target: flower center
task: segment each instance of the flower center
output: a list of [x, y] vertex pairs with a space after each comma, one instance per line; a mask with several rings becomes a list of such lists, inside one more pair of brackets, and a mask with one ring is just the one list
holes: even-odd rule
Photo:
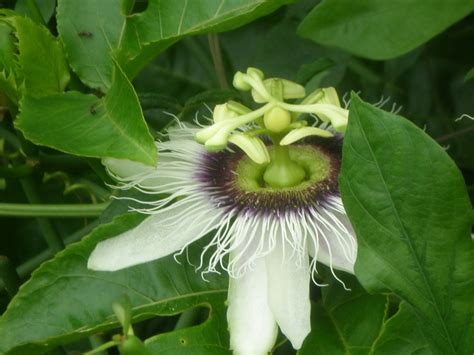
[[[215, 153], [206, 153], [201, 168], [196, 177], [202, 184], [203, 188], [207, 190], [211, 200], [217, 207], [224, 208], [237, 213], [274, 213], [278, 215], [286, 213], [296, 212], [324, 204], [328, 198], [338, 194], [338, 184], [337, 179], [340, 167], [341, 149], [341, 141], [340, 137], [328, 138], [315, 137], [307, 139], [300, 144], [290, 146], [288, 150], [289, 159], [303, 171], [303, 179], [293, 186], [278, 187], [268, 183], [265, 177], [271, 164], [258, 164], [241, 152], [224, 151]], [[268, 150], [271, 155], [275, 154], [276, 147], [269, 145]]]
[[[236, 167], [237, 183], [243, 191], [264, 191], [268, 192], [285, 190], [292, 191], [304, 189], [327, 178], [331, 169], [331, 161], [328, 155], [311, 145], [294, 145], [296, 146], [286, 147], [285, 160], [289, 160], [290, 164], [280, 166], [277, 164], [278, 160], [272, 158], [272, 163], [268, 166], [263, 166], [255, 163], [248, 156], [242, 156]], [[277, 153], [281, 153], [277, 151], [282, 147], [272, 146], [268, 150], [273, 158]], [[277, 180], [282, 178], [288, 181], [293, 179], [299, 183], [289, 185]], [[270, 173], [275, 173], [269, 178]], [[268, 183], [269, 180], [274, 183]], [[296, 180], [293, 176], [297, 176]]]

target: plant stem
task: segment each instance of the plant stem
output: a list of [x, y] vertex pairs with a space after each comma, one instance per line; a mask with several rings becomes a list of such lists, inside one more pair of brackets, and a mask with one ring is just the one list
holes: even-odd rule
[[12, 167], [8, 167], [0, 166], [0, 177], [5, 178], [21, 178], [26, 177], [32, 174], [34, 169], [31, 165], [25, 164], [23, 165], [19, 165]]
[[210, 33], [208, 36], [208, 41], [216, 75], [218, 79], [219, 84], [222, 89], [226, 89], [229, 88], [228, 82], [227, 82], [225, 70], [223, 61], [222, 54], [220, 47], [218, 35], [214, 33]]
[[18, 150], [20, 150], [21, 149], [21, 145], [19, 139], [12, 133], [8, 130], [1, 126], [0, 127], [0, 137], [4, 138], [6, 142], [7, 142], [13, 147]]
[[4, 203], [0, 203], [0, 216], [19, 217], [36, 217], [43, 218], [47, 217], [60, 218], [89, 217], [97, 217], [106, 209], [111, 202], [103, 202], [105, 203], [91, 204], [26, 204]]
[[[53, 224], [48, 219], [44, 218], [36, 218], [40, 229], [46, 242], [51, 249], [56, 252], [61, 250], [64, 248], [64, 244], [62, 240], [55, 230]], [[19, 180], [21, 184], [28, 201], [32, 204], [40, 204], [41, 200], [39, 195], [37, 192], [35, 184], [33, 179], [28, 177]], [[32, 206], [28, 205], [21, 204], [19, 208], [17, 204], [3, 204], [5, 214], [11, 213], [10, 216], [15, 216], [19, 214], [29, 206]]]
[[[22, 278], [26, 277], [33, 271], [42, 263], [52, 257], [54, 254], [51, 250], [47, 249], [46, 250], [36, 255], [22, 264], [17, 267], [17, 271], [18, 275]], [[97, 219], [70, 235], [65, 238], [65, 244], [67, 245], [77, 241], [87, 234], [100, 224], [100, 219]]]
[[18, 289], [21, 284], [20, 278], [15, 269], [9, 260], [6, 256], [0, 255], [0, 278], [3, 282], [5, 288], [11, 298], [17, 293]]
[[474, 131], [474, 125], [467, 127], [458, 131], [453, 132], [437, 138], [436, 139], [437, 142], [443, 142], [451, 139], [471, 132]]

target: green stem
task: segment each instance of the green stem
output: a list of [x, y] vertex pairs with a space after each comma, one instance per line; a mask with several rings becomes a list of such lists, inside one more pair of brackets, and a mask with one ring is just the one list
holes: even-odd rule
[[19, 165], [12, 167], [8, 167], [0, 166], [0, 177], [5, 178], [21, 178], [26, 177], [32, 174], [34, 169], [31, 165], [25, 164], [23, 165]]
[[[53, 257], [54, 253], [50, 249], [46, 249], [46, 250], [36, 255], [22, 264], [17, 267], [17, 272], [20, 277], [23, 278], [27, 277], [33, 271], [42, 263], [52, 257]], [[79, 240], [90, 232], [96, 227], [100, 224], [100, 219], [97, 219], [70, 235], [65, 238], [65, 243], [66, 245], [70, 244]]]
[[0, 203], [0, 216], [19, 217], [37, 217], [42, 218], [49, 217], [58, 218], [91, 217], [97, 217], [107, 208], [110, 202], [103, 202], [105, 203], [91, 204], [26, 204], [4, 203]]
[[102, 353], [106, 350], [110, 348], [118, 346], [120, 343], [120, 342], [113, 340], [107, 342], [102, 344], [96, 348], [95, 348], [92, 350], [85, 353], [83, 354], [86, 355], [100, 354]]
[[279, 143], [282, 137], [278, 136], [272, 136], [273, 143], [272, 156], [271, 162], [265, 171], [263, 178], [267, 184], [274, 188], [284, 188], [296, 186], [303, 181], [306, 175], [305, 170], [298, 164], [291, 160], [289, 148], [288, 146], [281, 146]]
[[97, 335], [92, 335], [89, 337], [89, 341], [92, 348], [95, 352], [95, 354], [100, 355], [105, 355], [108, 353], [104, 350], [108, 348], [109, 347], [103, 348], [102, 347], [104, 346], [104, 342], [101, 336]]
[[210, 33], [208, 36], [208, 40], [211, 54], [213, 62], [216, 75], [218, 79], [219, 84], [222, 89], [227, 89], [229, 86], [226, 77], [224, 65], [218, 35], [214, 33]]
[[[54, 251], [59, 251], [64, 248], [64, 244], [61, 238], [57, 233], [52, 224], [48, 219], [44, 218], [37, 218], [37, 222], [45, 240], [49, 247]], [[36, 188], [34, 180], [28, 177], [20, 180], [22, 186], [26, 197], [30, 204], [40, 204], [41, 200]], [[20, 213], [26, 209], [29, 204], [2, 204], [4, 208], [3, 210], [5, 215], [14, 216], [16, 215], [15, 212]]]
[[22, 149], [21, 148], [21, 145], [19, 139], [13, 133], [1, 126], [0, 127], [0, 137], [4, 138], [6, 142], [7, 142], [13, 147], [18, 150]]
[[16, 294], [21, 284], [20, 278], [15, 269], [7, 257], [0, 255], [0, 278], [3, 282], [5, 288], [11, 298]]

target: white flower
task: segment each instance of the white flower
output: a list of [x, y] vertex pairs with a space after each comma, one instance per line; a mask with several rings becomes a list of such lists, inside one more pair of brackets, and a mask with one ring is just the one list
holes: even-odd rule
[[[265, 88], [280, 85], [280, 92], [285, 93], [278, 80], [261, 82], [264, 75], [257, 71], [249, 71], [249, 87], [256, 88], [259, 100], [268, 102], [264, 107], [252, 112], [238, 108], [238, 115], [229, 113], [232, 105], [215, 111], [227, 115], [212, 126], [200, 131], [200, 144], [194, 139], [199, 129], [183, 125], [168, 130], [170, 141], [157, 143], [159, 158], [156, 168], [125, 160], [103, 159], [110, 173], [120, 182], [122, 188], [137, 188], [146, 193], [168, 194], [166, 198], [151, 202], [139, 212], [150, 214], [139, 226], [118, 236], [99, 243], [89, 258], [88, 267], [94, 270], [114, 271], [184, 251], [187, 246], [212, 231], [214, 236], [202, 253], [200, 267], [206, 272], [214, 272], [221, 268], [229, 273], [228, 309], [227, 316], [230, 334], [230, 345], [236, 354], [267, 354], [275, 344], [279, 327], [295, 349], [299, 349], [311, 329], [309, 288], [319, 262], [328, 265], [337, 280], [334, 268], [352, 273], [357, 251], [357, 242], [339, 196], [337, 180], [340, 164], [342, 137], [333, 131], [324, 133], [319, 129], [302, 129], [306, 123], [298, 124], [272, 109], [279, 106], [294, 112], [313, 112], [332, 103], [305, 102], [305, 106], [291, 105], [273, 99]], [[252, 129], [232, 133], [241, 123], [245, 124], [266, 114], [265, 128], [280, 139], [287, 135], [286, 141], [276, 146], [262, 141], [250, 133]], [[229, 141], [234, 144], [219, 152], [209, 152], [203, 144], [209, 141], [218, 136], [221, 145]], [[335, 121], [348, 114], [334, 104], [335, 109], [324, 110], [324, 121]], [[239, 73], [237, 84], [248, 90], [245, 74]], [[301, 95], [300, 89], [284, 82], [288, 93]], [[281, 165], [290, 169], [282, 172]], [[292, 127], [299, 132], [291, 134]], [[286, 146], [296, 141], [296, 145]]]

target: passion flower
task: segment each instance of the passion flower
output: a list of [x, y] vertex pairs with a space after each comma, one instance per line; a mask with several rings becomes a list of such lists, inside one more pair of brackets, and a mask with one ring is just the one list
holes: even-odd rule
[[[222, 267], [229, 274], [228, 315], [231, 348], [238, 354], [267, 354], [276, 341], [278, 325], [295, 349], [299, 349], [310, 330], [310, 281], [317, 272], [317, 261], [328, 265], [332, 271], [337, 269], [352, 273], [357, 251], [357, 243], [340, 198], [337, 179], [340, 167], [342, 135], [347, 124], [348, 111], [341, 107], [334, 88], [319, 89], [306, 97], [303, 87], [290, 81], [276, 78], [264, 79], [263, 72], [250, 67], [246, 73], [236, 73], [233, 85], [240, 90], [251, 91], [254, 101], [265, 105], [253, 110], [233, 101], [215, 107], [212, 125], [200, 129], [182, 124], [168, 131], [169, 141], [157, 142], [159, 157], [157, 166], [153, 168], [135, 162], [105, 158], [103, 163], [123, 188], [136, 188], [148, 193], [167, 194], [166, 198], [150, 202], [141, 212], [151, 214], [139, 226], [123, 234], [99, 243], [89, 258], [88, 267], [95, 270], [113, 271], [160, 258], [176, 252], [182, 252], [191, 243], [211, 232], [213, 237], [202, 253], [201, 266], [205, 272], [215, 272]], [[304, 118], [308, 113], [320, 120], [311, 126]], [[296, 98], [304, 99], [298, 104], [284, 102]]]

